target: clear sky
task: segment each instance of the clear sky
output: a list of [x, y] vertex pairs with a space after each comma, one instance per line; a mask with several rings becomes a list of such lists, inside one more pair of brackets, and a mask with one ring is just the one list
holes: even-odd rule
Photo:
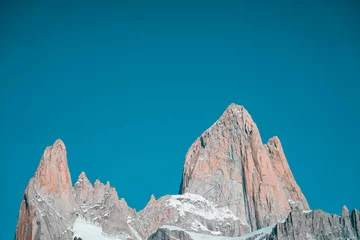
[[264, 143], [275, 134], [279, 136], [294, 175], [313, 209], [319, 208], [332, 213], [339, 213], [344, 203], [350, 208], [360, 208], [359, 171], [360, 102], [359, 98], [360, 82], [360, 10], [358, 1], [317, 2], [296, 4], [292, 1], [260, 3], [249, 1], [167, 1], [161, 2], [132, 0], [97, 4], [87, 1], [75, 4], [61, 3], [1, 1], [0, 12], [0, 138], [2, 191], [0, 201], [2, 208], [1, 239], [13, 239], [18, 212], [24, 189], [36, 170], [44, 148], [60, 137], [67, 145], [69, 165], [74, 183], [81, 171], [85, 171], [92, 183], [98, 178], [103, 182], [109, 181], [134, 209], [142, 209], [152, 193], [157, 197], [178, 192], [185, 154], [194, 140], [218, 119], [229, 104], [233, 102], [245, 106], [259, 127]]

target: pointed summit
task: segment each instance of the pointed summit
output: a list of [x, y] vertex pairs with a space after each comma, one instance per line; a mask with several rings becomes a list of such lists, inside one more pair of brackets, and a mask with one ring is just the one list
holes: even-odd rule
[[153, 193], [150, 198], [149, 204], [152, 204], [156, 202], [156, 199]]
[[[63, 233], [64, 238], [71, 238], [70, 232], [66, 232], [68, 221], [72, 218], [71, 211], [74, 207], [74, 199], [72, 193], [72, 185], [71, 178], [68, 166], [67, 156], [65, 144], [58, 138], [52, 146], [46, 147], [34, 177], [30, 180], [27, 186], [21, 203], [15, 239], [26, 239], [24, 240], [38, 239], [40, 233], [46, 233], [43, 239], [54, 239]], [[49, 222], [57, 222], [57, 227], [52, 229], [51, 234], [49, 228]], [[50, 213], [45, 219], [42, 214], [45, 212]], [[57, 218], [60, 211], [62, 214], [60, 219]]]
[[64, 142], [60, 139], [58, 139], [54, 142], [53, 146], [57, 146], [62, 148], [65, 149], [66, 149]]
[[276, 137], [271, 138], [268, 144], [263, 145], [258, 128], [245, 108], [235, 104], [230, 104], [221, 117], [192, 144], [186, 156], [180, 193], [189, 193], [198, 194], [221, 206], [229, 206], [232, 212], [253, 230], [275, 223], [279, 219], [286, 217], [291, 208], [288, 199], [301, 204], [304, 209], [308, 209], [308, 205], [292, 174], [281, 146], [280, 140]]
[[47, 192], [51, 192], [60, 194], [69, 194], [72, 189], [72, 185], [71, 178], [68, 166], [67, 155], [65, 144], [58, 138], [53, 145], [46, 148], [34, 177], [39, 180], [41, 189]]
[[342, 217], [349, 217], [349, 211], [346, 205], [344, 205], [342, 209]]
[[82, 179], [87, 178], [86, 175], [86, 173], [84, 171], [80, 173], [82, 174], [79, 175], [79, 179]]
[[226, 109], [223, 113], [219, 120], [224, 120], [228, 118], [241, 118], [245, 116], [245, 118], [248, 117], [252, 118], [251, 117], [248, 113], [244, 106], [235, 104], [236, 103], [231, 103]]
[[243, 105], [239, 105], [234, 103], [231, 103], [226, 109], [226, 111], [235, 110], [235, 109], [240, 110], [245, 109]]
[[92, 185], [88, 178], [87, 177], [85, 172], [81, 172], [81, 174], [79, 176], [77, 181], [74, 186], [76, 188], [77, 186], [78, 188], [80, 184], [81, 187], [86, 187], [91, 186], [92, 188]]

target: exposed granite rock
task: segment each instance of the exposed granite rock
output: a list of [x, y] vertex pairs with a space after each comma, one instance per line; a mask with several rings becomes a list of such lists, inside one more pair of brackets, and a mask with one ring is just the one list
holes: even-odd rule
[[[165, 239], [180, 240], [201, 240], [205, 239], [212, 240], [264, 240], [354, 240], [359, 238], [349, 216], [340, 216], [326, 213], [320, 210], [308, 211], [302, 211], [296, 208], [292, 210], [288, 217], [275, 225], [264, 228], [240, 237], [228, 238], [216, 236], [208, 236], [195, 233], [173, 226], [164, 226], [160, 228], [147, 239], [150, 240], [161, 240]], [[356, 209], [351, 212], [357, 214], [359, 213]], [[359, 219], [357, 219], [355, 223], [359, 224]]]
[[[324, 240], [342, 239], [347, 240], [354, 239], [360, 239], [350, 219], [349, 215], [344, 214], [340, 216], [333, 214], [329, 214], [321, 210], [307, 211], [304, 212], [295, 210], [291, 212], [285, 221], [276, 225], [271, 234], [267, 239], [292, 240], [325, 239]], [[359, 224], [359, 221], [355, 221], [355, 223]], [[356, 209], [352, 212], [358, 212]]]
[[183, 230], [171, 229], [165, 227], [161, 227], [163, 228], [160, 228], [147, 239], [150, 240], [194, 240], [190, 235], [190, 234]]
[[72, 235], [71, 230], [73, 222], [75, 219], [72, 212], [75, 206], [75, 201], [73, 196], [71, 179], [67, 161], [66, 149], [64, 144], [61, 140], [57, 140], [52, 147], [46, 147], [38, 168], [34, 176], [29, 182], [24, 194], [20, 209], [17, 225], [15, 239], [17, 240], [46, 239], [70, 239]]
[[214, 236], [201, 234], [189, 231], [178, 227], [169, 225], [165, 225], [161, 227], [148, 238], [148, 240], [161, 240], [165, 239], [178, 240], [257, 240], [266, 239], [272, 231], [274, 225], [261, 229], [239, 237], [234, 237]]
[[135, 210], [129, 208], [124, 199], [119, 200], [117, 190], [113, 187], [111, 187], [109, 182], [105, 185], [98, 180], [96, 180], [93, 187], [87, 178], [85, 173], [81, 173], [74, 187], [77, 204], [76, 208], [77, 210], [76, 215], [84, 219], [88, 222], [102, 227], [103, 231], [107, 233], [107, 235], [114, 237], [135, 238], [134, 234], [127, 223], [127, 218], [132, 215], [135, 215]]
[[353, 228], [356, 233], [357, 238], [360, 239], [360, 212], [356, 209], [355, 209], [351, 212], [350, 216], [351, 224]]
[[277, 137], [271, 138], [267, 144], [263, 144], [257, 127], [248, 112], [241, 106], [231, 104], [218, 121], [202, 134], [191, 146], [186, 156], [180, 193], [192, 193], [201, 195], [217, 204], [229, 207], [231, 211], [253, 230], [255, 230], [274, 223], [279, 219], [285, 218], [291, 209], [291, 203], [299, 203], [305, 209], [309, 209], [307, 202], [292, 174], [284, 154], [280, 141]]

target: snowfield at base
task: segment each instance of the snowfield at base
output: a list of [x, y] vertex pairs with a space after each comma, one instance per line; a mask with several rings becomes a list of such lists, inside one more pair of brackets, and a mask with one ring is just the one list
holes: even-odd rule
[[102, 228], [86, 222], [84, 219], [78, 218], [75, 222], [73, 226], [73, 230], [74, 234], [73, 237], [80, 237], [84, 240], [121, 240], [124, 238], [113, 238], [105, 236], [103, 232], [102, 233]]
[[185, 212], [189, 212], [200, 216], [206, 219], [213, 220], [217, 219], [218, 220], [223, 220], [228, 219], [235, 220], [239, 220], [230, 210], [228, 207], [219, 207], [214, 203], [207, 200], [203, 197], [199, 195], [195, 194], [186, 193], [182, 195], [172, 195], [168, 201], [169, 206], [173, 207], [179, 210], [181, 216], [185, 216]]
[[183, 231], [189, 234], [193, 240], [245, 240], [250, 239], [259, 240], [261, 239], [272, 232], [272, 230], [275, 226], [275, 224], [269, 226], [250, 233], [239, 237], [234, 237], [214, 236], [208, 235], [190, 232], [178, 227], [166, 225], [165, 225], [160, 228], [165, 228], [171, 230]]

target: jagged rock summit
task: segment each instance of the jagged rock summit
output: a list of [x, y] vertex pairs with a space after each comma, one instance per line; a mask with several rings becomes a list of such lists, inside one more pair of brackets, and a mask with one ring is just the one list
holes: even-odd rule
[[249, 114], [242, 106], [231, 104], [220, 118], [193, 143], [186, 155], [179, 195], [167, 195], [157, 199], [152, 195], [145, 208], [139, 212], [129, 207], [123, 198], [119, 199], [116, 189], [108, 182], [104, 184], [97, 180], [92, 185], [84, 171], [80, 174], [76, 183], [72, 184], [67, 159], [66, 147], [62, 141], [58, 140], [51, 146], [46, 148], [36, 172], [27, 185], [21, 204], [16, 229], [15, 240], [68, 240], [78, 238], [85, 240], [95, 240], [124, 239], [128, 240], [159, 239], [200, 240], [205, 239], [222, 240], [226, 237], [240, 237], [235, 240], [275, 239], [360, 239], [360, 219], [358, 210], [354, 210], [350, 213], [345, 206], [342, 211], [342, 216], [331, 215], [318, 210], [310, 212], [308, 204], [293, 176], [286, 159], [279, 139], [275, 136], [263, 145], [258, 129]]
[[70, 174], [68, 167], [66, 148], [64, 144], [61, 140], [57, 140], [52, 146], [46, 148], [42, 157], [38, 168], [35, 174], [30, 180], [27, 186], [21, 203], [17, 226], [15, 239], [22, 239], [26, 240], [37, 239], [56, 239], [60, 238], [67, 239], [71, 239], [71, 233], [63, 231], [72, 226], [71, 222], [74, 218], [72, 211], [75, 205]]
[[218, 121], [202, 134], [191, 146], [186, 156], [180, 192], [198, 194], [222, 206], [228, 206], [233, 213], [254, 230], [273, 224], [278, 220], [285, 218], [291, 209], [291, 204], [299, 204], [305, 211], [309, 209], [307, 201], [296, 183], [288, 164], [278, 137], [271, 138], [268, 143], [263, 144], [257, 127], [250, 115], [243, 106], [231, 104]]

